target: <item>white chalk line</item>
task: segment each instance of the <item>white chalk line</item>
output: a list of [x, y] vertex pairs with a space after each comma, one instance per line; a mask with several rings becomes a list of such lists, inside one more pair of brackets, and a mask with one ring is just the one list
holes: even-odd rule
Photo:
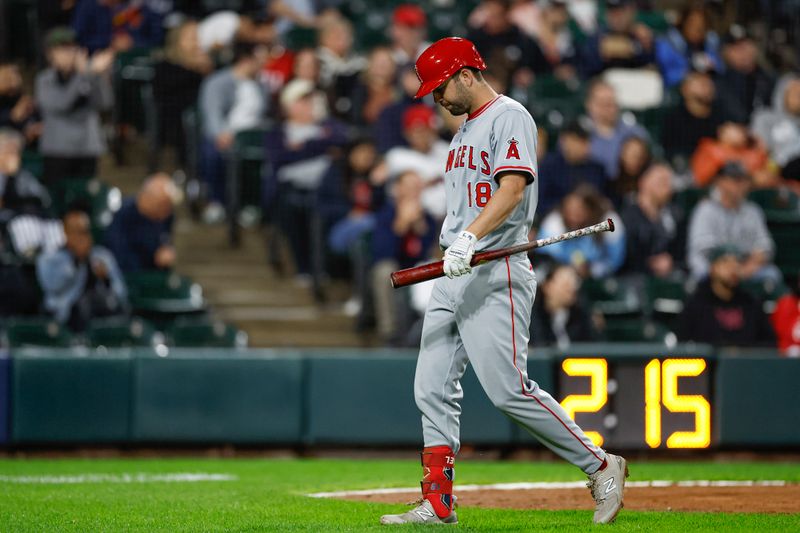
[[153, 474], [142, 473], [98, 474], [25, 476], [14, 476], [0, 475], [0, 483], [29, 484], [77, 484], [100, 483], [118, 483], [122, 484], [141, 483], [189, 483], [223, 481], [236, 481], [239, 477], [228, 474], [190, 473]]
[[[669, 487], [758, 487], [770, 486], [781, 487], [791, 484], [782, 480], [691, 480], [683, 481], [661, 480], [653, 480], [651, 481], [630, 481], [625, 484], [626, 488]], [[582, 481], [572, 482], [526, 482], [487, 484], [458, 485], [455, 492], [469, 492], [487, 490], [497, 490], [504, 491], [537, 489], [542, 490], [569, 489], [586, 488], [586, 482]], [[306, 495], [315, 498], [337, 498], [359, 496], [416, 493], [420, 491], [419, 487], [410, 487], [406, 488], [388, 488], [314, 493]]]

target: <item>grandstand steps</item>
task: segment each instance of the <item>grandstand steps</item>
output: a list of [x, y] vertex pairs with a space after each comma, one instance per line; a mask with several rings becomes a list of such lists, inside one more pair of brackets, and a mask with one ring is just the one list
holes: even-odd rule
[[263, 232], [256, 228], [243, 230], [241, 245], [235, 248], [228, 245], [226, 226], [208, 226], [192, 220], [188, 213], [182, 210], [178, 215], [175, 230], [175, 241], [178, 258], [177, 270], [193, 279], [203, 287], [204, 294], [215, 316], [240, 328], [248, 333], [251, 347], [359, 346], [367, 342], [363, 336], [355, 333], [355, 320], [342, 312], [342, 303], [349, 295], [349, 289], [345, 284], [335, 283], [327, 287], [328, 302], [323, 305], [315, 302], [310, 289], [294, 282], [291, 276], [279, 277], [267, 264]]

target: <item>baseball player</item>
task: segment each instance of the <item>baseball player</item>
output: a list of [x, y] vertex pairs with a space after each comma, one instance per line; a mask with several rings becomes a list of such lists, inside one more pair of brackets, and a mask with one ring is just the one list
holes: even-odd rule
[[596, 502], [594, 523], [613, 522], [623, 504], [623, 491], [627, 471], [626, 460], [596, 447], [554, 399], [526, 375], [529, 322], [537, 283], [527, 254], [519, 254], [472, 269], [469, 262], [476, 251], [526, 243], [537, 205], [536, 125], [527, 110], [517, 102], [494, 91], [482, 78], [485, 63], [470, 40], [452, 37], [437, 41], [425, 50], [415, 64], [421, 83], [416, 99], [432, 92], [435, 101], [453, 115], [468, 115], [451, 142], [445, 170], [446, 215], [440, 235], [446, 277], [436, 281], [425, 315], [415, 381], [415, 401], [422, 414], [424, 448], [421, 455], [423, 468], [422, 497], [417, 507], [402, 514], [382, 516], [382, 524], [422, 523], [431, 524], [457, 524], [453, 495], [454, 461], [460, 445], [459, 432], [460, 401], [463, 396], [460, 380], [469, 361], [492, 403], [558, 455], [582, 469], [589, 477], [588, 485]]

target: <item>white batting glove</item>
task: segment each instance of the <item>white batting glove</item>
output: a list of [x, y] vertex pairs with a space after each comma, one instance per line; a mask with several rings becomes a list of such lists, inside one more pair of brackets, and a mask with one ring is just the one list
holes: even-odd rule
[[444, 254], [444, 262], [443, 269], [448, 278], [459, 276], [470, 273], [472, 269], [470, 263], [475, 251], [476, 236], [468, 231], [463, 231], [451, 246], [447, 248]]

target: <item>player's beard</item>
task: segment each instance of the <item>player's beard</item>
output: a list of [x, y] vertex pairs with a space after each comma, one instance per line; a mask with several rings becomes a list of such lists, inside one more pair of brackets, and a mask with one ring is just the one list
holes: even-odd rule
[[440, 105], [443, 107], [454, 116], [459, 116], [468, 113], [470, 108], [469, 101], [470, 101], [469, 94], [466, 88], [461, 85], [457, 79], [455, 80], [456, 98], [452, 101], [440, 101]]

